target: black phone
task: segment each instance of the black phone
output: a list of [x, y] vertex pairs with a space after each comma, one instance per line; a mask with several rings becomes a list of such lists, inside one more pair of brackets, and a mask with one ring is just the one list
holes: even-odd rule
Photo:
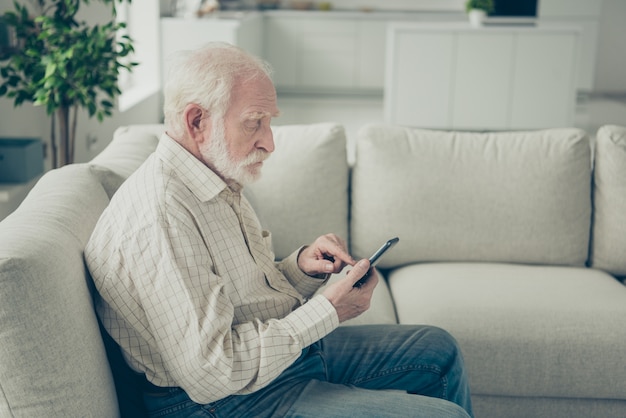
[[[369, 259], [370, 265], [370, 269], [374, 267], [378, 262], [384, 253], [400, 241], [398, 237], [393, 237], [395, 238], [390, 239], [383, 244]], [[369, 276], [369, 270], [360, 280], [355, 283], [353, 287], [361, 287], [367, 280]]]

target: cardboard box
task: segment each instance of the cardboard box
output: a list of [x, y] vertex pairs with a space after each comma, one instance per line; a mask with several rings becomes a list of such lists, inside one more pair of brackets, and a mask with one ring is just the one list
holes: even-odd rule
[[26, 182], [42, 173], [44, 169], [43, 154], [43, 145], [41, 139], [27, 138], [22, 138], [18, 139], [12, 138], [0, 138], [0, 182], [16, 182], [14, 183]]

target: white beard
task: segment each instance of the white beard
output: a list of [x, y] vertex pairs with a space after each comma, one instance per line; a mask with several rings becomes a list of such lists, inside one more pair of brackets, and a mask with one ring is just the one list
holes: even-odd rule
[[204, 142], [199, 147], [200, 152], [204, 160], [222, 177], [227, 180], [233, 180], [243, 185], [251, 183], [260, 178], [261, 172], [260, 167], [252, 167], [252, 165], [265, 160], [269, 155], [269, 153], [261, 150], [256, 150], [252, 152], [241, 161], [235, 161], [229, 152], [225, 135], [225, 130], [223, 120], [219, 119], [213, 126], [211, 134], [211, 139], [208, 143]]

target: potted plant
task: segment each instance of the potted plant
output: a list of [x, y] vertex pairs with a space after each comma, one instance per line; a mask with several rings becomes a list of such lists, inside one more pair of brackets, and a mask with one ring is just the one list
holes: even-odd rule
[[494, 0], [467, 0], [466, 5], [466, 10], [468, 14], [471, 26], [481, 26], [486, 17], [489, 13], [493, 12], [494, 8]]
[[118, 74], [123, 69], [130, 71], [135, 64], [126, 58], [133, 52], [132, 39], [117, 32], [126, 25], [115, 21], [116, 11], [116, 2], [121, 3], [127, 0], [96, 0], [111, 6], [111, 19], [105, 23], [91, 25], [76, 18], [81, 5], [89, 4], [91, 0], [31, 0], [31, 8], [14, 1], [14, 10], [5, 12], [2, 19], [12, 32], [17, 45], [0, 63], [0, 96], [12, 98], [16, 107], [27, 101], [33, 102], [34, 106], [44, 106], [51, 120], [52, 167], [56, 168], [73, 162], [78, 108], [87, 109], [90, 118], [94, 116], [100, 121], [112, 114], [114, 100], [121, 92], [118, 86]]

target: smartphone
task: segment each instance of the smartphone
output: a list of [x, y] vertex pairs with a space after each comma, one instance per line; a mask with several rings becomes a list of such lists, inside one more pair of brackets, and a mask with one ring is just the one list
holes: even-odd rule
[[[394, 238], [390, 239], [383, 244], [369, 259], [370, 265], [370, 269], [374, 267], [378, 262], [384, 253], [395, 245], [399, 242], [399, 237]], [[360, 287], [366, 282], [369, 277], [369, 270], [360, 280], [355, 283], [353, 287]]]

